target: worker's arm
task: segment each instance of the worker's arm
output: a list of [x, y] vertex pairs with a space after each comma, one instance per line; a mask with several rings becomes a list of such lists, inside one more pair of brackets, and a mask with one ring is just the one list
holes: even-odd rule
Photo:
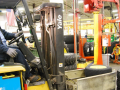
[[7, 52], [9, 48], [5, 45], [4, 46], [0, 40], [0, 53], [6, 53]]
[[116, 52], [115, 49], [110, 56], [113, 58], [113, 55], [117, 53]]
[[8, 32], [3, 29], [1, 29], [4, 36], [6, 40], [12, 40], [10, 39], [15, 38], [15, 34], [11, 33]]
[[23, 31], [20, 31], [17, 33], [16, 34], [10, 33], [2, 29], [2, 32], [6, 40], [12, 40], [10, 39], [15, 38], [21, 35], [22, 33], [23, 35]]

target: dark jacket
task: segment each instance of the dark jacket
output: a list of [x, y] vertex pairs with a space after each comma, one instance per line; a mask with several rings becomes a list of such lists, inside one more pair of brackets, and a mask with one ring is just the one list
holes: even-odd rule
[[[3, 44], [1, 39], [1, 35], [0, 38], [0, 60], [6, 60], [7, 59], [6, 56], [7, 58], [6, 51], [7, 53], [8, 47], [4, 45]], [[6, 32], [5, 30], [1, 29], [2, 32], [6, 40], [10, 40], [15, 37], [15, 34]]]

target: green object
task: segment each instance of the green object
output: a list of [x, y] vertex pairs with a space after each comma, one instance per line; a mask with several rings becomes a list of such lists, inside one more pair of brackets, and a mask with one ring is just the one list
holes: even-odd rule
[[32, 34], [32, 32], [33, 31], [29, 30], [30, 34]]
[[94, 37], [92, 36], [87, 36], [87, 42], [94, 42]]
[[87, 39], [87, 42], [94, 42], [94, 40], [92, 39]]
[[36, 48], [29, 48], [32, 53], [35, 57], [39, 57], [38, 53]]
[[111, 42], [115, 41], [114, 40], [114, 35], [115, 34], [111, 35]]

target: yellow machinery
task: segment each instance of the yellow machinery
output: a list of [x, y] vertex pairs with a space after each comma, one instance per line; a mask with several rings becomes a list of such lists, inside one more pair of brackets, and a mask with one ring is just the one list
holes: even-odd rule
[[46, 80], [45, 84], [38, 85], [34, 86], [30, 86], [29, 85], [28, 90], [50, 90], [48, 84]]
[[[26, 70], [25, 69], [23, 66], [17, 65], [18, 66], [14, 65], [16, 66], [12, 65], [14, 66], [4, 66], [0, 67], [0, 74], [4, 74], [9, 73], [18, 72], [19, 74], [19, 76], [12, 75], [7, 76], [9, 75], [2, 76], [2, 81], [0, 78], [0, 82], [3, 84], [1, 86], [0, 84], [1, 90], [4, 88], [6, 89], [10, 88], [8, 89], [12, 88], [10, 89], [15, 89], [15, 86], [13, 86], [11, 85], [10, 87], [5, 85], [10, 85], [10, 83], [9, 82], [13, 83], [11, 84], [16, 83], [17, 86], [18, 84], [18, 87], [16, 87], [18, 90], [24, 90], [23, 83], [22, 72]], [[21, 79], [19, 80], [20, 79], [16, 79], [14, 78], [18, 77]], [[19, 83], [17, 82], [20, 81], [22, 83]], [[14, 79], [16, 80], [15, 82], [14, 80]], [[19, 87], [20, 86], [21, 84], [21, 87]], [[14, 82], [12, 82], [13, 80]], [[4, 83], [4, 81], [5, 81], [5, 82]], [[9, 81], [9, 80], [10, 80], [10, 81]], [[12, 80], [12, 81], [11, 81], [11, 80]], [[18, 80], [18, 81], [17, 81], [17, 80]]]
[[[88, 89], [89, 87], [91, 90], [95, 90], [95, 88], [101, 86], [100, 88], [105, 88], [104, 90], [114, 89], [115, 88], [116, 74], [117, 73], [113, 72], [106, 74], [101, 75], [93, 77], [85, 78], [84, 71], [83, 69], [77, 70], [75, 70], [65, 71], [64, 51], [63, 26], [63, 21], [62, 4], [58, 3], [45, 3], [38, 7], [34, 9], [34, 12], [40, 14], [41, 19], [39, 19], [40, 21], [42, 33], [42, 38], [41, 43], [42, 41], [42, 47], [40, 47], [35, 30], [33, 25], [33, 21], [30, 14], [26, 1], [27, 0], [12, 0], [10, 1], [14, 3], [13, 4], [12, 6], [11, 3], [9, 7], [6, 6], [10, 3], [7, 3], [7, 0], [2, 0], [0, 3], [1, 7], [3, 8], [7, 7], [7, 8], [14, 9], [14, 11], [16, 11], [16, 7], [15, 6], [21, 1], [22, 1], [23, 4], [26, 12], [26, 15], [28, 19], [30, 30], [30, 32], [33, 37], [37, 51], [38, 51], [39, 59], [42, 62], [38, 64], [35, 64], [37, 68], [36, 72], [38, 74], [42, 73], [45, 79], [46, 79], [45, 84], [40, 85], [28, 86], [28, 88], [27, 89], [23, 87], [22, 71], [26, 71], [25, 70], [22, 66], [6, 66], [0, 67], [0, 73], [15, 72], [20, 72], [18, 77], [20, 77], [21, 89], [22, 90], [28, 89], [29, 90], [66, 90], [67, 87], [67, 89], [78, 90], [85, 90], [83, 89], [87, 87], [84, 85], [90, 86], [86, 88]], [[22, 30], [21, 23], [20, 19], [17, 23], [18, 23], [18, 27], [21, 31]], [[90, 87], [91, 81], [94, 81], [91, 83], [95, 84], [99, 82], [99, 83], [100, 84]], [[18, 39], [16, 39], [10, 42], [13, 43], [21, 38], [21, 37]], [[26, 54], [25, 52], [25, 56], [29, 58], [30, 56], [31, 55], [26, 55], [27, 53]], [[104, 86], [109, 84], [113, 84], [108, 87]], [[111, 83], [110, 81], [109, 83], [108, 78], [112, 79]], [[35, 59], [31, 60], [28, 62], [33, 62], [34, 60]], [[6, 76], [10, 78], [11, 77], [15, 75], [10, 75], [12, 76]], [[100, 82], [98, 81], [103, 79], [104, 80]], [[23, 41], [24, 43], [24, 37], [22, 37]], [[101, 85], [103, 83], [105, 83], [105, 85]], [[23, 49], [25, 48], [21, 48], [19, 49]], [[5, 5], [5, 6], [1, 6], [3, 5]], [[42, 65], [41, 66], [41, 67], [38, 66]], [[2, 77], [5, 78], [7, 77]], [[47, 62], [47, 66], [46, 64]]]
[[[0, 67], [0, 74], [5, 74], [5, 75], [6, 76], [2, 76], [3, 80], [3, 81], [0, 81], [5, 84], [7, 84], [7, 81], [4, 83], [4, 79], [5, 80], [9, 79], [7, 80], [12, 79], [13, 79], [17, 77], [20, 77], [20, 85], [21, 85], [21, 89], [20, 89], [17, 88], [19, 88], [20, 88], [20, 87], [18, 87], [16, 88], [18, 89], [16, 90], [24, 90], [23, 81], [23, 79], [22, 72], [26, 70], [25, 69], [23, 66], [19, 65], [15, 65], [11, 66], [6, 66]], [[29, 86], [27, 90], [49, 90], [49, 88], [47, 82], [45, 82], [45, 84], [33, 86]], [[12, 75], [8, 75], [10, 76], [6, 75], [6, 73], [14, 73], [15, 72], [19, 72], [19, 75], [18, 76]], [[17, 81], [14, 81], [13, 84], [14, 86], [14, 83], [17, 83]], [[11, 89], [9, 88], [13, 89], [12, 86], [7, 88]], [[3, 86], [0, 85], [1, 89]], [[13, 82], [11, 81], [10, 81], [11, 83]], [[14, 88], [15, 90], [15, 85]]]

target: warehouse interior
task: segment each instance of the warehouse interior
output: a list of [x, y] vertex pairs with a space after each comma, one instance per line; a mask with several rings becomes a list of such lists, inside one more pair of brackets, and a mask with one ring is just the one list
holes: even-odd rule
[[42, 0], [0, 0], [0, 90], [120, 90], [120, 0]]

